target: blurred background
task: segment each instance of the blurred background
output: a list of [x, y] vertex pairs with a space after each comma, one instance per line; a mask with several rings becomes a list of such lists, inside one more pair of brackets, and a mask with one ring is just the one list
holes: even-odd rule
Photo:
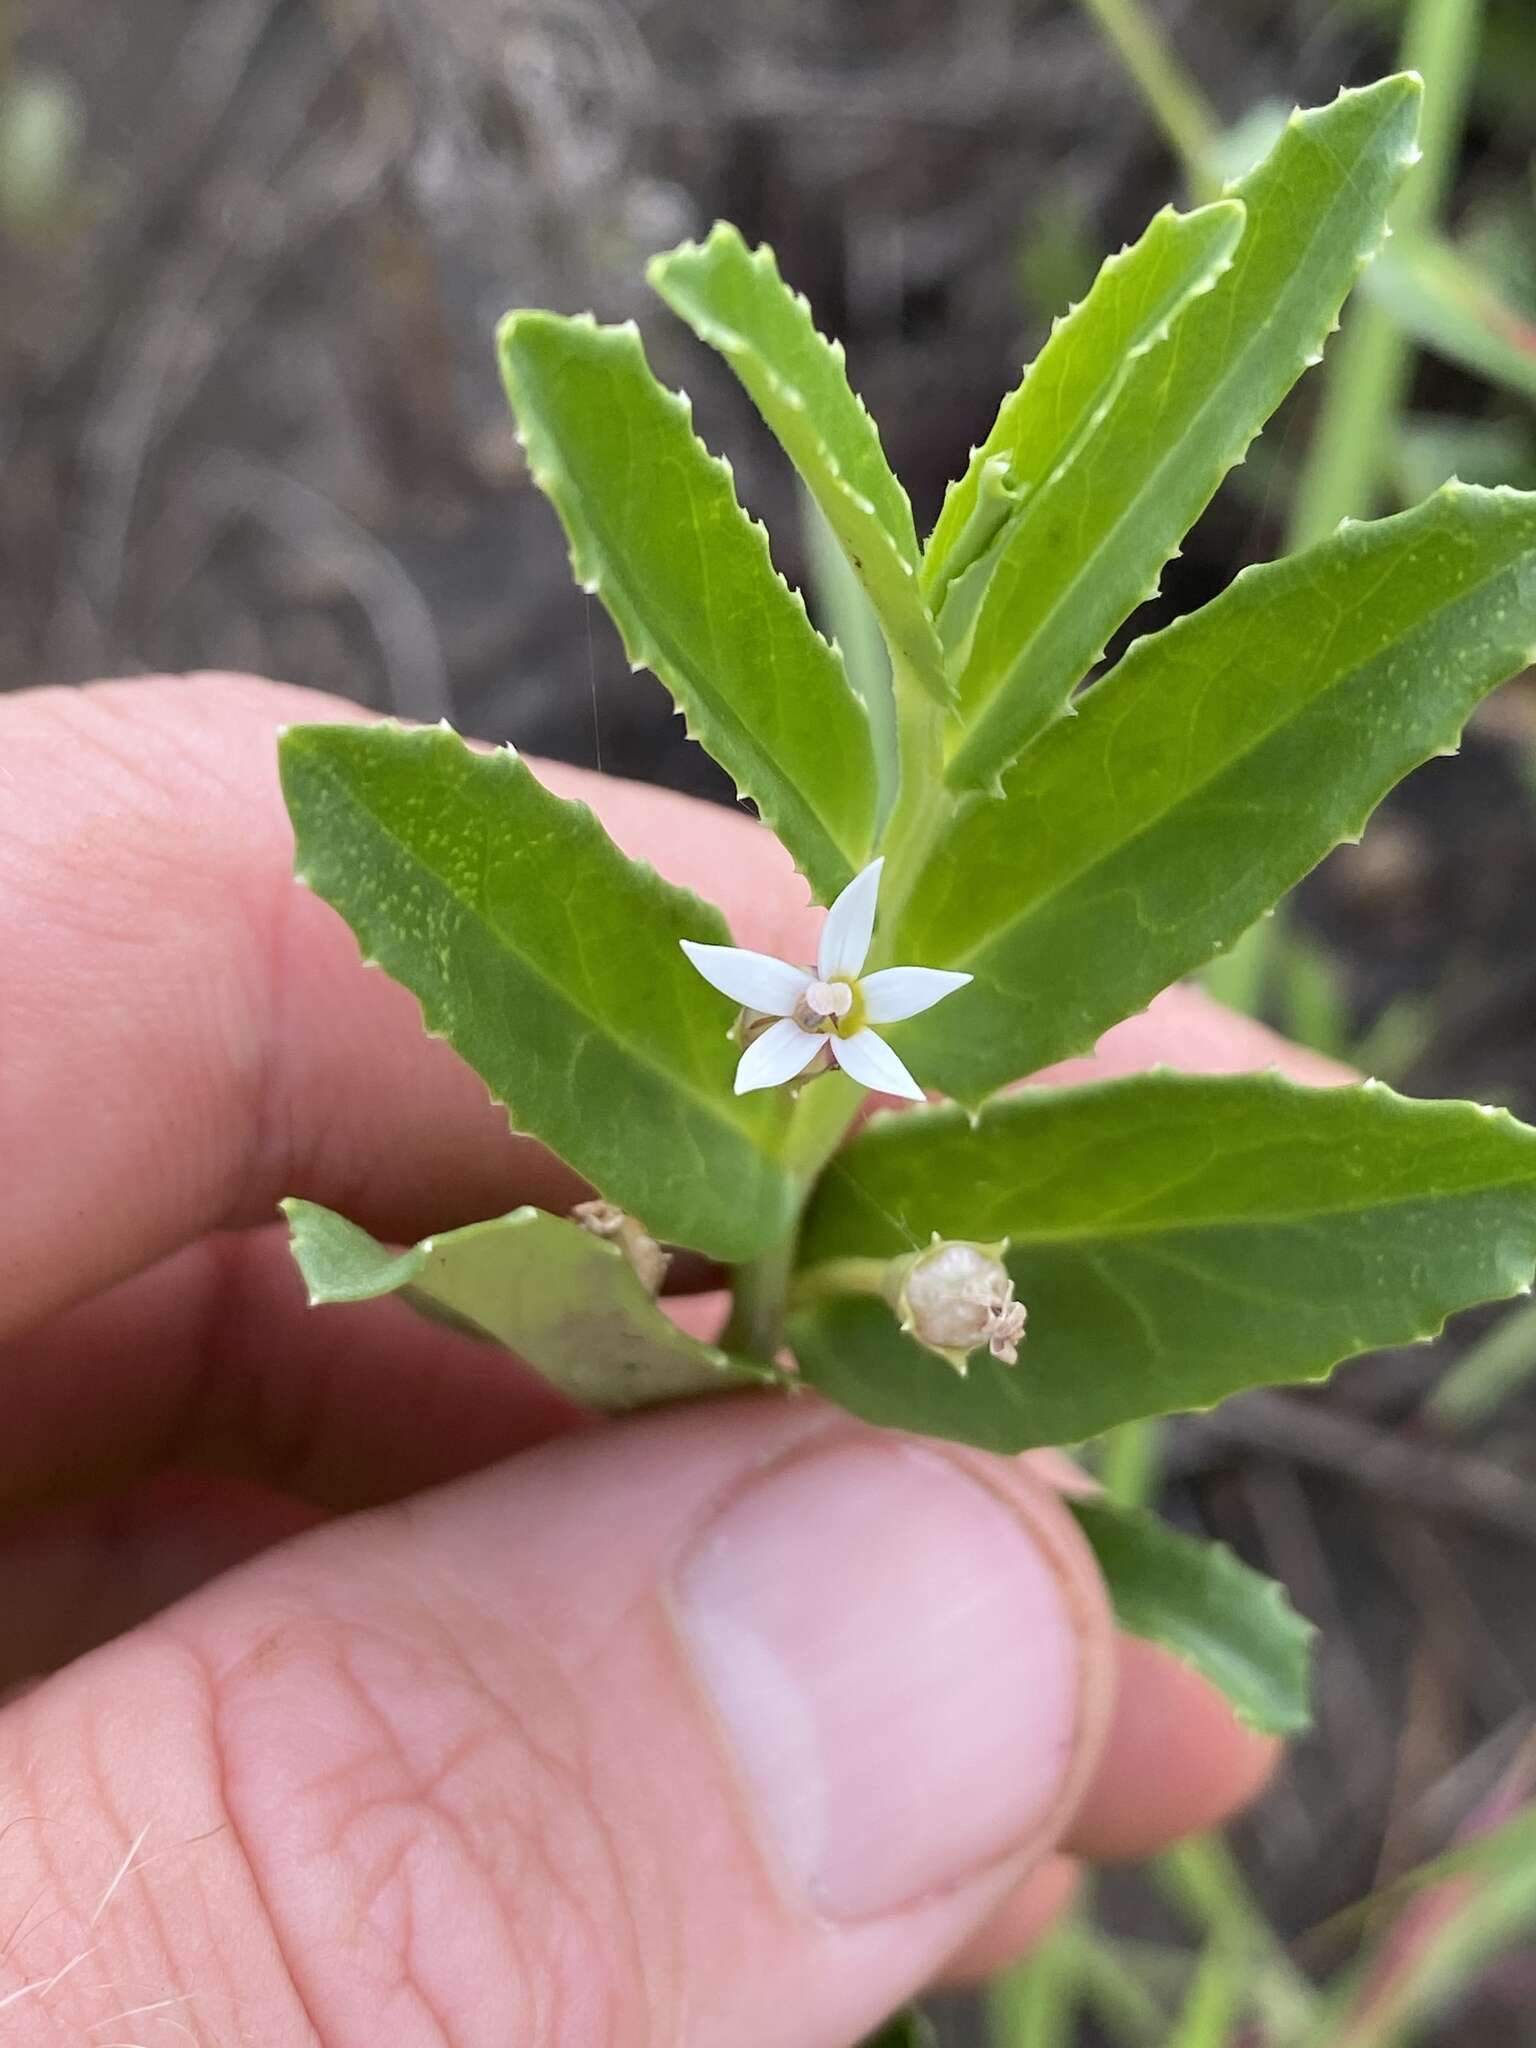
[[[785, 469], [729, 375], [645, 293], [643, 258], [723, 215], [765, 240], [846, 350], [923, 528], [1051, 319], [1164, 200], [1194, 197], [1259, 154], [1288, 108], [1418, 60], [1432, 94], [1426, 164], [1335, 346], [1225, 488], [1136, 630], [1206, 600], [1241, 567], [1329, 530], [1339, 515], [1409, 503], [1449, 476], [1536, 486], [1536, 0], [882, 0], [758, 0], [746, 9], [682, 0], [11, 0], [0, 26], [0, 688], [165, 668], [242, 667], [330, 688], [377, 707], [723, 799], [729, 791], [569, 578], [554, 518], [524, 475], [491, 359], [492, 322], [512, 303], [638, 318], [658, 373], [694, 394], [697, 420], [825, 624], [857, 639]], [[1440, 1346], [1349, 1366], [1328, 1391], [1258, 1395], [1107, 1447], [1108, 1479], [1279, 1575], [1323, 1631], [1315, 1731], [1233, 1836], [1103, 1879], [1040, 1959], [977, 2002], [935, 2002], [943, 2039], [1025, 2048], [1106, 2042], [1236, 2048], [1536, 2043], [1536, 1309], [1465, 1318]], [[1462, 1094], [1536, 1113], [1536, 678], [1528, 674], [1480, 711], [1459, 761], [1431, 763], [1212, 975], [1222, 997], [1416, 1094]]]

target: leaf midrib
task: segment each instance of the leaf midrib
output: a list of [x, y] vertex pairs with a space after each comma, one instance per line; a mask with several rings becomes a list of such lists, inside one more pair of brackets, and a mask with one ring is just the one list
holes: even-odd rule
[[[1066, 1245], [1092, 1252], [1141, 1239], [1177, 1235], [1194, 1236], [1228, 1230], [1300, 1229], [1344, 1217], [1362, 1216], [1378, 1211], [1473, 1199], [1536, 1184], [1536, 1161], [1526, 1171], [1481, 1181], [1474, 1185], [1338, 1201], [1306, 1209], [1265, 1213], [1236, 1213], [1222, 1217], [1159, 1217], [1140, 1224], [1126, 1222], [1043, 1229], [1029, 1225], [1006, 1229], [1010, 1252], [1022, 1247]], [[842, 1178], [887, 1221], [897, 1222], [897, 1211], [880, 1201], [872, 1190], [844, 1166], [834, 1165], [830, 1172]], [[996, 1213], [988, 1211], [984, 1226], [989, 1231], [999, 1224]], [[1021, 1200], [1028, 1201], [1031, 1190], [1021, 1190]]]
[[[1096, 383], [1090, 396], [1077, 409], [1070, 431], [1058, 437], [1057, 452], [1034, 481], [1022, 479], [1015, 486], [1023, 493], [1017, 518], [1026, 525], [1036, 504], [1091, 443], [1099, 428], [1108, 423], [1109, 409], [1134, 374], [1142, 360], [1169, 339], [1179, 318], [1202, 296], [1201, 284], [1212, 290], [1232, 268], [1233, 252], [1229, 250], [1225, 267], [1208, 253], [1195, 278], [1186, 277], [1193, 265], [1185, 264], [1186, 281], [1155, 316], [1150, 316], [1132, 329], [1134, 337]], [[1027, 371], [1015, 395], [1020, 410], [1025, 405], [1031, 377]], [[1007, 452], [1004, 447], [991, 447], [990, 439], [977, 454], [984, 458]], [[1134, 247], [1122, 253], [1128, 257], [1136, 253]], [[1187, 222], [1195, 215], [1174, 216]]]
[[[1173, 798], [1138, 821], [1133, 830], [1094, 850], [1091, 857], [1059, 874], [1050, 886], [987, 935], [953, 956], [947, 964], [976, 963], [1039, 915], [1085, 876], [1127, 851], [1232, 772], [1237, 771], [1289, 725], [1312, 712], [1334, 692], [1350, 687], [1365, 673], [1397, 653], [1447, 612], [1473, 599], [1510, 574], [1517, 562], [1506, 559], [1485, 575], [1466, 584], [1450, 596], [1417, 616], [1410, 625], [1364, 660], [1331, 673], [1312, 693], [1251, 733], [1243, 745], [1223, 755], [1212, 770], [1181, 786]], [[1178, 625], [1165, 630], [1176, 634]], [[1399, 517], [1413, 518], [1412, 511]]]
[[[706, 666], [680, 656], [674, 636], [658, 629], [636, 598], [631, 580], [622, 573], [623, 550], [617, 547], [605, 522], [594, 514], [592, 498], [575, 485], [567, 463], [555, 455], [566, 497], [579, 523], [585, 526], [602, 558], [606, 578], [621, 591], [629, 616], [640, 623], [641, 634], [653, 641], [656, 653], [689, 681], [701, 706], [725, 728], [736, 733], [739, 745], [759, 764], [758, 777], [765, 789], [747, 792], [756, 802], [782, 804], [808, 818], [851, 877], [857, 871], [860, 855], [849, 850], [820, 808], [779, 770], [767, 745], [750, 731], [723, 695], [709, 685]], [[778, 582], [767, 541], [732, 493], [733, 514], [746, 530], [751, 541], [761, 544], [770, 583]], [[679, 421], [701, 459], [712, 464], [717, 461], [685, 418]], [[695, 539], [707, 561], [708, 552], [699, 524], [692, 485], [688, 492]], [[819, 642], [836, 667], [836, 656], [807, 617], [804, 621], [807, 632]], [[648, 658], [644, 663], [667, 688], [666, 675]], [[559, 437], [544, 428], [547, 446], [558, 452]], [[852, 692], [843, 675], [842, 684], [851, 699]], [[772, 671], [777, 679], [781, 673], [776, 663]], [[759, 615], [767, 617], [761, 601]]]
[[575, 1013], [594, 1031], [620, 1048], [637, 1064], [686, 1096], [713, 1120], [749, 1144], [769, 1167], [776, 1165], [775, 1156], [763, 1149], [747, 1126], [722, 1113], [719, 1104], [694, 1081], [666, 1067], [569, 994], [526, 954], [506, 944], [478, 910], [471, 909], [432, 866], [420, 857], [378, 814], [358, 799], [334, 769], [324, 762], [317, 764], [322, 775], [354, 809], [389, 841], [412, 867], [470, 915], [494, 946], [513, 955], [541, 988], [550, 992], [562, 1007]]
[[[790, 382], [740, 330], [702, 312], [696, 304], [689, 323], [697, 334], [735, 366], [739, 358], [757, 367], [807, 433], [818, 460], [819, 471], [858, 526], [857, 544], [864, 558], [877, 548], [884, 558], [884, 568], [872, 571], [866, 562], [854, 573], [865, 587], [877, 580], [895, 615], [895, 628], [918, 638], [921, 655], [944, 680], [943, 658], [933, 617], [918, 588], [920, 557], [913, 529], [912, 556], [890, 528], [879, 504], [856, 482], [841, 463], [827, 435], [817, 426], [802, 381]], [[907, 524], [912, 524], [910, 504], [899, 480], [886, 464], [884, 472], [907, 511]], [[870, 422], [880, 462], [885, 459], [871, 418]], [[752, 396], [746, 374], [738, 367], [737, 373]], [[861, 403], [849, 385], [849, 395], [856, 407]], [[786, 453], [790, 453], [788, 439], [779, 434]]]
[[[909, 499], [885, 456], [874, 420], [848, 380], [845, 362], [839, 370], [850, 403], [872, 436], [881, 494], [893, 494], [893, 503], [905, 504], [905, 527], [912, 526], [911, 555], [890, 529], [874, 496], [855, 480], [820, 426], [807, 394], [806, 379], [786, 376], [739, 326], [704, 306], [696, 290], [690, 297], [691, 311], [685, 317], [697, 335], [729, 360], [739, 357], [753, 362], [804, 425], [819, 450], [828, 478], [852, 504], [857, 515], [871, 523], [889, 552], [915, 575], [920, 558]], [[831, 351], [806, 308], [806, 330], [792, 335], [793, 342], [814, 350]], [[870, 460], [869, 451], [855, 446], [852, 452], [861, 468]], [[793, 297], [793, 290], [775, 267], [774, 275], [785, 293]]]
[[[1217, 395], [1224, 396], [1262, 341], [1280, 309], [1301, 293], [1306, 258], [1298, 263], [1268, 318], [1258, 326], [1222, 378], [1176, 436], [1166, 438], [1166, 453], [1149, 474], [1143, 488], [1134, 494], [1106, 534], [1038, 622], [1001, 679], [976, 710], [956, 759], [979, 733], [996, 704], [1062, 610], [1067, 608], [1092, 567], [1117, 544], [1123, 528], [1136, 516], [1154, 486], [1170, 468], [1181, 466], [1187, 440], [1215, 409]], [[1346, 180], [1338, 189], [1305, 246], [1307, 257], [1319, 243], [1351, 190], [1353, 180]], [[1054, 492], [1055, 485], [1049, 480], [1031, 495], [1030, 507], [1020, 514], [1024, 533], [1032, 530], [1032, 509]], [[1060, 474], [1065, 478], [1082, 458], [1082, 445], [1072, 452]], [[1371, 139], [1386, 125], [1385, 113]], [[1177, 347], [1177, 331], [1170, 335], [1171, 346]], [[1239, 187], [1234, 196], [1243, 197]]]

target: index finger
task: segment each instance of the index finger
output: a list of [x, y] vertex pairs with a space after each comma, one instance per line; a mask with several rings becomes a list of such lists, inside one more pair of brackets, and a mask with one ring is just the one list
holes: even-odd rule
[[[339, 1208], [383, 1237], [402, 1242], [531, 1200], [562, 1207], [576, 1192], [572, 1177], [529, 1139], [515, 1137], [481, 1081], [442, 1043], [426, 1039], [414, 998], [379, 974], [362, 972], [352, 935], [327, 906], [292, 884], [292, 838], [277, 782], [276, 733], [285, 723], [366, 718], [355, 706], [297, 688], [212, 675], [22, 693], [0, 704], [0, 1161], [0, 1338], [118, 1281], [210, 1231], [265, 1220], [290, 1192]], [[538, 771], [555, 789], [589, 799], [620, 846], [720, 904], [742, 943], [807, 956], [813, 924], [804, 885], [773, 838], [742, 815], [555, 763]]]

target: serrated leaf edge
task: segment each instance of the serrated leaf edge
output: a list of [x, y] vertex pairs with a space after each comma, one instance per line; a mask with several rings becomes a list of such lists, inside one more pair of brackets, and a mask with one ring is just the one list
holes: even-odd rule
[[[1213, 1574], [1220, 1577], [1251, 1605], [1268, 1609], [1285, 1637], [1287, 1654], [1298, 1660], [1304, 1688], [1310, 1659], [1321, 1631], [1295, 1608], [1283, 1583], [1248, 1566], [1224, 1540], [1194, 1536], [1172, 1526], [1148, 1510], [1130, 1510], [1092, 1495], [1080, 1501], [1069, 1498], [1066, 1504], [1082, 1528], [1084, 1511], [1108, 1511], [1118, 1519], [1154, 1523], [1163, 1538], [1190, 1548]], [[1282, 1717], [1255, 1716], [1244, 1702], [1224, 1690], [1195, 1656], [1164, 1632], [1151, 1628], [1138, 1628], [1116, 1601], [1114, 1584], [1105, 1573], [1105, 1581], [1117, 1623], [1130, 1634], [1152, 1642], [1220, 1689], [1240, 1723], [1261, 1733], [1282, 1736], [1303, 1732], [1312, 1722], [1303, 1697], [1294, 1713]], [[1092, 1541], [1084, 1528], [1084, 1536], [1092, 1548]]]
[[[693, 891], [662, 876], [648, 861], [625, 854], [610, 837], [597, 814], [584, 799], [561, 796], [539, 780], [510, 741], [487, 751], [471, 747], [445, 718], [432, 727], [409, 727], [392, 718], [378, 720], [364, 727], [346, 726], [345, 730], [372, 733], [383, 731], [402, 737], [407, 743], [434, 742], [446, 737], [478, 761], [497, 763], [504, 759], [530, 776], [548, 799], [595, 826], [604, 844], [629, 867], [685, 899], [700, 912], [701, 925], [730, 934], [722, 912]], [[626, 1040], [619, 1040], [638, 1061], [716, 1116], [746, 1144], [760, 1153], [766, 1166], [777, 1164], [777, 1154], [759, 1145], [750, 1129], [734, 1121], [721, 1105], [730, 1101], [728, 1096], [717, 1097], [681, 1079]], [[400, 981], [369, 950], [349, 915], [331, 903], [353, 936], [363, 968], [382, 973], [411, 998], [420, 1017], [423, 1035], [457, 1050], [451, 1032], [439, 1026], [432, 1008], [405, 983]], [[532, 1126], [520, 1123], [516, 1103], [500, 1095], [460, 1053], [459, 1057], [485, 1088], [488, 1101], [506, 1115], [515, 1129], [537, 1136]], [[294, 882], [330, 903], [302, 866], [295, 864]], [[284, 738], [311, 730], [324, 731], [334, 729], [323, 724], [285, 728]], [[412, 862], [416, 858], [383, 824], [379, 825]], [[580, 1009], [563, 991], [555, 990], [562, 1006]], [[588, 1019], [606, 1036], [610, 1030], [605, 1021]], [[529, 970], [542, 984], [547, 978], [531, 965]]]
[[[1063, 456], [1038, 484], [1022, 487], [1016, 517], [1036, 494], [1056, 483], [1074, 463], [1108, 415], [1137, 362], [1164, 343], [1190, 304], [1211, 292], [1231, 268], [1241, 243], [1241, 231], [1231, 246], [1217, 257], [1204, 277], [1171, 306], [1165, 318], [1121, 355], [1098, 404], [1094, 407]], [[1162, 221], [1188, 221], [1219, 206], [1238, 205], [1246, 227], [1246, 209], [1234, 184], [1229, 182], [1218, 201], [1183, 214], [1169, 202], [1155, 213], [1135, 241], [1125, 243], [1107, 259], [1094, 281], [1095, 286], [1124, 267], [1149, 232]], [[1052, 319], [1046, 340], [998, 410], [1023, 401], [1032, 377], [1051, 342], [1080, 313], [1089, 293]], [[928, 568], [928, 548], [937, 533], [951, 496], [963, 488], [987, 445], [985, 441], [970, 450], [965, 469], [946, 488], [944, 502], [924, 550], [923, 567]], [[988, 547], [997, 548], [1006, 526]]]
[[[1459, 741], [1471, 713], [1451, 721], [1447, 739], [1442, 744], [1433, 745], [1365, 797], [1352, 827], [1340, 833], [1321, 854], [1280, 889], [1271, 903], [1259, 915], [1267, 915], [1304, 874], [1310, 872], [1338, 846], [1359, 844], [1370, 818], [1389, 792], [1427, 761], [1438, 758], [1453, 758], [1459, 753]], [[1367, 526], [1379, 527], [1411, 518], [1443, 500], [1453, 503], [1468, 497], [1480, 502], [1511, 499], [1522, 501], [1536, 500], [1536, 493], [1527, 493], [1506, 485], [1490, 487], [1470, 486], [1452, 478], [1419, 504], [1383, 520], [1362, 521], [1346, 517], [1336, 526], [1335, 535]], [[1091, 1054], [1103, 1033], [1131, 1016], [1144, 1015], [1155, 995], [1145, 1003], [1078, 1039], [1070, 1042], [1059, 1054], [1053, 1054], [1052, 1064]], [[1240, 570], [1212, 603], [1216, 603], [1257, 576], [1275, 568], [1278, 562], [1250, 563]], [[1141, 644], [1173, 634], [1202, 616], [1205, 606], [1150, 634], [1140, 636], [1126, 650], [1126, 656]], [[1016, 920], [1010, 919], [989, 936], [985, 946], [945, 964], [956, 966], [974, 965], [984, 951], [989, 950]], [[1002, 1083], [979, 1094], [958, 1096], [955, 1100], [978, 1112], [1008, 1083]], [[1226, 948], [1222, 944], [1192, 961], [1182, 973], [1191, 975]], [[1474, 594], [1483, 584], [1475, 583], [1458, 592], [1454, 602], [1461, 603]], [[1525, 652], [1525, 665], [1536, 666], [1536, 644]], [[1510, 572], [1506, 563], [1482, 582], [1490, 582]], [[1079, 868], [1066, 877], [1061, 886], [1067, 886], [1086, 870]], [[996, 789], [985, 793], [990, 797], [1008, 794], [1001, 781]], [[1066, 715], [1077, 716], [1077, 706], [1072, 706]], [[1315, 544], [1319, 548], [1329, 546], [1329, 539]], [[1267, 731], [1256, 745], [1272, 736]], [[1232, 763], [1228, 761], [1220, 772], [1225, 773]], [[1301, 558], [1281, 557], [1280, 562]]]
[[[854, 851], [844, 845], [829, 823], [802, 797], [806, 810], [846, 870], [837, 881], [829, 876], [823, 889], [780, 830], [781, 807], [765, 800], [713, 753], [692, 722], [699, 713], [681, 701], [668, 676], [668, 664], [659, 646], [646, 632], [627, 628], [607, 604], [605, 580], [600, 569], [588, 560], [579, 534], [583, 522], [568, 514], [573, 495], [557, 474], [537, 459], [514, 406], [514, 433], [532, 481], [558, 513], [573, 577], [583, 594], [601, 599], [618, 632], [631, 673], [647, 671], [667, 690], [688, 740], [702, 748], [726, 774], [739, 801], [749, 802], [775, 833], [818, 900], [829, 899], [866, 864], [873, 840], [873, 799], [866, 836]], [[632, 318], [610, 326], [585, 313], [559, 317], [601, 335], [619, 338], [631, 349], [668, 408], [685, 424], [699, 457], [725, 481], [733, 504], [774, 579], [831, 663], [864, 734], [871, 766], [870, 787], [873, 794], [873, 743], [867, 706], [849, 681], [841, 649], [822, 634], [811, 619], [803, 595], [774, 564], [767, 527], [744, 507], [736, 490], [734, 469], [728, 458], [713, 452], [694, 429], [691, 396], [656, 379], [646, 358], [638, 325]], [[531, 314], [528, 308], [506, 313], [497, 328], [497, 349], [504, 362], [506, 339]], [[707, 724], [713, 716], [706, 707], [702, 714]]]
[[[875, 542], [883, 545], [903, 587], [910, 591], [914, 609], [912, 623], [924, 637], [919, 649], [894, 648], [892, 652], [911, 664], [917, 680], [942, 706], [952, 705], [953, 695], [935, 625], [921, 587], [918, 567], [920, 556], [909, 496], [885, 455], [877, 423], [846, 373], [846, 352], [839, 338], [821, 332], [808, 298], [782, 276], [771, 244], [748, 245], [731, 223], [717, 219], [703, 243], [692, 239], [651, 259], [646, 268], [647, 279], [674, 312], [733, 367], [748, 360], [787, 407], [798, 413], [814, 436], [822, 464], [835, 489], [872, 525]], [[804, 316], [811, 333], [834, 360], [858, 415], [868, 428], [907, 516], [904, 535], [893, 535], [876, 504], [852, 484], [822, 433], [803, 394], [737, 329], [694, 304], [683, 313], [661, 283], [678, 257], [696, 255], [707, 259], [722, 244], [740, 252], [753, 268], [771, 276]], [[878, 621], [884, 630], [879, 607], [871, 600]], [[862, 587], [863, 571], [851, 563]], [[910, 555], [902, 543], [910, 534]]]
[[[514, 1228], [540, 1221], [578, 1232], [581, 1228], [570, 1219], [525, 1203], [505, 1214], [425, 1237], [395, 1253], [380, 1244], [400, 1278], [365, 1294], [345, 1292], [315, 1293], [298, 1253], [299, 1231], [295, 1211], [312, 1211], [347, 1222], [339, 1213], [304, 1198], [286, 1197], [277, 1204], [289, 1225], [291, 1251], [305, 1284], [308, 1307], [313, 1309], [383, 1298], [402, 1293], [421, 1277], [434, 1253], [458, 1237], [484, 1229], [487, 1223]], [[700, 1361], [736, 1385], [763, 1384], [794, 1390], [793, 1375], [755, 1360], [739, 1359], [716, 1345], [691, 1337], [662, 1313], [635, 1276], [620, 1247], [583, 1231], [589, 1242], [589, 1254], [616, 1261], [632, 1279], [630, 1309], [640, 1318], [642, 1330], [647, 1323], [698, 1356]], [[513, 1355], [510, 1348], [475, 1319], [468, 1317], [490, 1342]]]
[[[808, 297], [783, 277], [771, 244], [749, 245], [730, 222], [717, 219], [702, 242], [690, 238], [675, 248], [652, 257], [646, 267], [648, 278], [664, 299], [666, 295], [654, 281], [666, 275], [678, 258], [705, 257], [723, 245], [731, 245], [753, 268], [770, 276], [802, 313], [812, 334], [836, 363], [855, 409], [879, 448], [896, 491], [906, 510], [911, 533], [911, 554], [902, 546], [902, 539], [885, 526], [876, 504], [853, 486], [822, 435], [815, 435], [826, 467], [861, 513], [878, 520], [892, 549], [915, 582], [918, 547], [909, 496], [885, 456], [877, 422], [847, 375], [845, 348], [839, 338], [821, 332]], [[739, 330], [701, 309], [684, 317], [697, 335], [730, 361], [742, 356], [754, 359], [769, 384], [791, 409], [809, 417], [809, 409], [800, 388], [785, 378]]]
[[[969, 725], [946, 765], [946, 781], [956, 793], [972, 792], [995, 799], [1003, 794], [1002, 776], [1060, 716], [1072, 714], [1070, 698], [1056, 718], [1035, 729], [1019, 747], [998, 758], [996, 736], [987, 732], [986, 710], [996, 703], [1001, 692], [994, 691], [979, 717]], [[1341, 311], [1362, 275], [1392, 236], [1386, 220], [1356, 257], [1339, 307], [1311, 350], [1304, 349], [1295, 357], [1290, 389], [1294, 390], [1307, 371], [1321, 363], [1326, 342], [1339, 330]], [[1285, 125], [1287, 133], [1319, 123], [1342, 101], [1363, 96], [1393, 80], [1383, 80], [1371, 87], [1342, 88], [1327, 106], [1308, 109], [1294, 107]], [[1248, 454], [1268, 423], [1266, 419], [1218, 461], [1211, 497], [1229, 475], [1246, 464]], [[1126, 615], [1161, 596], [1163, 575], [1169, 565], [1182, 558], [1182, 546], [1175, 546]], [[1392, 161], [1400, 180], [1422, 157], [1416, 142]], [[1082, 576], [1070, 583], [1048, 616], [1052, 618], [1069, 605]], [[1225, 183], [1221, 198], [1240, 198], [1248, 174]], [[1100, 664], [1109, 644], [1107, 639], [1086, 663], [1085, 676]], [[1156, 475], [1178, 459], [1180, 444], [1170, 444]], [[1417, 75], [1403, 72], [1396, 77], [1407, 80]]]

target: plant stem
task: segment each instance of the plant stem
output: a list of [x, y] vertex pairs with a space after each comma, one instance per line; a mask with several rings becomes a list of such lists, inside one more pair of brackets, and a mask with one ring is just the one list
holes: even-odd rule
[[1076, 2036], [1074, 2024], [1080, 2012], [1089, 2014], [1112, 2040], [1145, 2048], [1162, 2039], [1166, 2022], [1156, 2000], [1091, 1919], [1092, 1884], [1085, 1878], [1077, 1904], [1025, 1961], [1000, 1974], [987, 1988], [988, 2029], [993, 2048], [1062, 2048]]
[[1208, 101], [1145, 13], [1139, 0], [1082, 0], [1137, 87], [1181, 163], [1191, 196], [1204, 201], [1219, 196], [1221, 181], [1213, 168], [1215, 145], [1222, 127]]
[[1079, 2006], [1080, 1966], [1078, 1943], [1069, 1938], [1069, 1927], [1064, 1924], [1034, 1950], [1031, 1956], [994, 1979], [987, 1991], [988, 2033], [994, 2048], [1058, 2048], [1075, 2037]]
[[[1287, 545], [1294, 551], [1329, 537], [1344, 517], [1369, 517], [1376, 507], [1413, 369], [1414, 346], [1385, 307], [1366, 299], [1352, 308], [1329, 360], [1322, 401], [1292, 509]], [[1407, 240], [1429, 229], [1439, 215], [1455, 169], [1478, 44], [1482, 0], [1411, 0], [1401, 43], [1402, 68], [1418, 70], [1426, 81], [1419, 164], [1403, 186], [1389, 217], [1393, 234]]]
[[944, 714], [905, 668], [898, 666], [895, 673], [900, 781], [897, 799], [881, 844], [889, 849], [881, 882], [882, 935], [893, 934], [940, 831], [953, 813], [954, 801], [943, 784]]
[[734, 1269], [732, 1310], [720, 1342], [726, 1351], [771, 1363], [782, 1344], [784, 1310], [798, 1235], [795, 1229], [757, 1258]]
[[1155, 1883], [1172, 1905], [1204, 1933], [1209, 1944], [1246, 1958], [1253, 1985], [1253, 2000], [1269, 2024], [1284, 2038], [1294, 2037], [1310, 2024], [1317, 2007], [1316, 1993], [1290, 1959], [1252, 1895], [1234, 1856], [1221, 1835], [1214, 1833], [1189, 1839], [1156, 1857], [1151, 1867]]
[[[801, 1090], [792, 1113], [781, 1156], [800, 1187], [796, 1217], [784, 1240], [734, 1272], [734, 1306], [722, 1341], [727, 1348], [768, 1360], [782, 1347], [784, 1317], [795, 1259], [800, 1215], [821, 1170], [838, 1147], [859, 1110], [864, 1092], [838, 1069], [817, 1077]], [[896, 801], [881, 843], [891, 848], [881, 886], [882, 935], [895, 932], [905, 903], [954, 804], [942, 784], [943, 714], [893, 650], [892, 679], [895, 693], [900, 783]], [[879, 943], [871, 964], [879, 964], [884, 955]]]
[[885, 1258], [863, 1257], [846, 1257], [821, 1262], [796, 1277], [792, 1292], [792, 1300], [796, 1306], [830, 1296], [853, 1294], [876, 1296], [883, 1294], [885, 1281], [891, 1262]]
[[784, 1317], [797, 1248], [800, 1216], [823, 1166], [837, 1148], [859, 1109], [863, 1091], [836, 1068], [814, 1078], [801, 1089], [792, 1111], [781, 1157], [799, 1185], [795, 1219], [783, 1238], [753, 1260], [734, 1270], [732, 1313], [721, 1341], [727, 1349], [770, 1361], [782, 1346]]
[[1121, 1506], [1137, 1508], [1147, 1507], [1157, 1489], [1160, 1448], [1160, 1426], [1156, 1420], [1148, 1418], [1122, 1424], [1103, 1437], [1097, 1475], [1108, 1497]]

